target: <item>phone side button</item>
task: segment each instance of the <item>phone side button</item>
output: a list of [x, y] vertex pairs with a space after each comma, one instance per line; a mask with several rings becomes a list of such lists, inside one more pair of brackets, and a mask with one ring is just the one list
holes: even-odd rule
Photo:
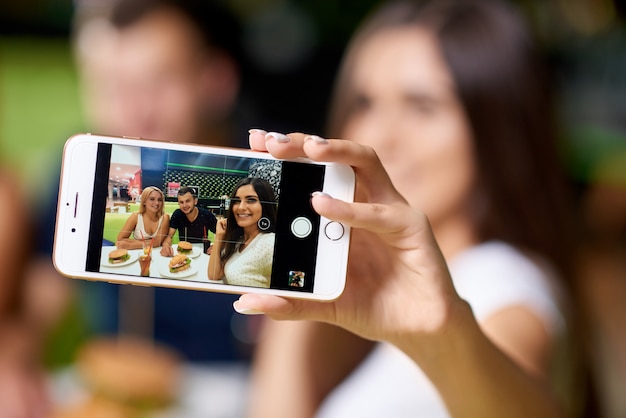
[[342, 238], [345, 232], [344, 226], [338, 222], [332, 221], [325, 225], [324, 231], [327, 238], [333, 241], [336, 241]]

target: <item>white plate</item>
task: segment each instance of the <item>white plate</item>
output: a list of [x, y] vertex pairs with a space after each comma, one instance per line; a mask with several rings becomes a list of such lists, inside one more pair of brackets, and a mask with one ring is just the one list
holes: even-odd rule
[[[107, 254], [103, 260], [101, 261], [101, 265], [107, 267], [119, 267], [128, 265], [134, 262], [138, 259], [138, 254], [136, 253], [129, 252], [129, 254], [130, 258], [120, 263], [110, 263], [108, 260], [108, 252]], [[115, 246], [111, 251], [112, 251], [116, 250]]]
[[[191, 258], [195, 258], [201, 255], [202, 254], [202, 250], [200, 248], [193, 246], [192, 248], [192, 252], [187, 254], [186, 255]], [[176, 244], [171, 247], [175, 250], [176, 254], [177, 252], [178, 244]]]
[[172, 278], [184, 278], [192, 275], [198, 272], [198, 268], [194, 265], [192, 265], [187, 269], [181, 272], [179, 272], [173, 273], [169, 271], [169, 266], [165, 266], [160, 270], [160, 274], [165, 277]]

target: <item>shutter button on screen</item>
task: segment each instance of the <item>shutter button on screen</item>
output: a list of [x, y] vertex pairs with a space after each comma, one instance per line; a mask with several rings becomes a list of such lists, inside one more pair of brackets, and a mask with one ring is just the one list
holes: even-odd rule
[[341, 239], [343, 236], [345, 231], [343, 226], [341, 223], [332, 221], [327, 224], [324, 229], [325, 235], [331, 240], [335, 241]]
[[311, 233], [312, 229], [312, 225], [309, 219], [302, 217], [296, 217], [292, 222], [291, 226], [291, 230], [294, 235], [299, 238], [305, 238]]

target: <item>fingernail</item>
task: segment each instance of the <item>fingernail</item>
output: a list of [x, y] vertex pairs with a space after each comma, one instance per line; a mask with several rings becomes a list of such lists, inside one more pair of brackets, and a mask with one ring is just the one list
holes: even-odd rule
[[324, 192], [318, 191], [314, 191], [316, 192], [311, 193], [311, 196], [320, 196], [332, 198], [330, 195]]
[[309, 141], [313, 141], [318, 144], [326, 144], [330, 143], [326, 139], [316, 135], [309, 135], [304, 138], [305, 143], [306, 142]]
[[248, 130], [249, 134], [256, 134], [254, 133], [260, 134], [264, 136], [268, 133], [264, 130], [255, 128], [253, 128]]
[[274, 139], [278, 142], [281, 143], [286, 143], [288, 142], [292, 139], [286, 135], [280, 133], [274, 132], [270, 132], [265, 135], [265, 139], [266, 141], [273, 138]]
[[240, 314], [247, 315], [260, 315], [264, 314], [264, 312], [254, 309], [251, 308], [239, 307], [239, 301], [235, 301], [233, 304], [234, 310]]

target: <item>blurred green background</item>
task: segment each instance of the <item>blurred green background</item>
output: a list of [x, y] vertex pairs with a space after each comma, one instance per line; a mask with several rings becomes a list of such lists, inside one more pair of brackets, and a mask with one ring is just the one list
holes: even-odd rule
[[[516, 2], [528, 17], [555, 70], [559, 101], [558, 106], [564, 133], [564, 155], [572, 180], [583, 185], [597, 181], [612, 182], [626, 187], [626, 29], [622, 2], [609, 0], [517, 0]], [[16, 171], [35, 206], [49, 195], [51, 187], [56, 187], [63, 143], [72, 134], [87, 130], [82, 114], [76, 73], [69, 38], [74, 5], [88, 0], [22, 0], [0, 4], [0, 163]], [[263, 113], [258, 115], [258, 120], [281, 126], [286, 130], [299, 130], [307, 132], [323, 132], [326, 105], [336, 68], [346, 43], [355, 26], [377, 2], [373, 0], [355, 0], [338, 2], [334, 0], [261, 0], [250, 2], [239, 0], [225, 0], [240, 17], [245, 28], [253, 25], [261, 15], [295, 19], [306, 35], [296, 57], [279, 68], [269, 66], [251, 54], [250, 84], [253, 94], [264, 100]], [[82, 335], [82, 323], [74, 308], [70, 308], [65, 321], [47, 352], [49, 365], [65, 362]], [[289, 100], [280, 100], [282, 93], [308, 98], [295, 107]]]
[[[0, 71], [0, 151], [3, 163], [8, 164], [21, 174], [30, 188], [39, 189], [50, 185], [50, 174], [57, 167], [62, 146], [64, 142], [71, 134], [82, 130], [83, 124], [78, 95], [76, 75], [68, 42], [63, 38], [29, 37], [2, 37], [0, 41], [1, 60]], [[30, 190], [36, 196], [40, 190]]]
[[[573, 178], [584, 183], [596, 176], [607, 177], [619, 182], [626, 182], [626, 163], [622, 164], [626, 141], [626, 32], [624, 21], [624, 6], [620, 0], [513, 0], [526, 15], [555, 68], [565, 135], [565, 155]], [[58, 168], [62, 144], [72, 133], [87, 130], [82, 118], [77, 81], [69, 40], [74, 7], [79, 4], [90, 4], [89, 0], [24, 0], [19, 2], [3, 2], [0, 6], [0, 160], [19, 172], [32, 196], [39, 196], [39, 192], [50, 185], [50, 175]], [[291, 106], [288, 101], [277, 101], [263, 108], [257, 119], [270, 125], [275, 124], [285, 128], [313, 132], [323, 132], [325, 110], [335, 70], [346, 42], [357, 24], [378, 1], [370, 0], [336, 2], [332, 0], [260, 0], [253, 2], [222, 0], [241, 18], [245, 31], [269, 16], [298, 22], [303, 33], [299, 53], [280, 67], [270, 67], [250, 50], [250, 83], [252, 95], [280, 97], [282, 91], [296, 94], [309, 100], [299, 106]], [[612, 157], [609, 163], [604, 162], [605, 157]], [[622, 156], [615, 161], [615, 154]]]

